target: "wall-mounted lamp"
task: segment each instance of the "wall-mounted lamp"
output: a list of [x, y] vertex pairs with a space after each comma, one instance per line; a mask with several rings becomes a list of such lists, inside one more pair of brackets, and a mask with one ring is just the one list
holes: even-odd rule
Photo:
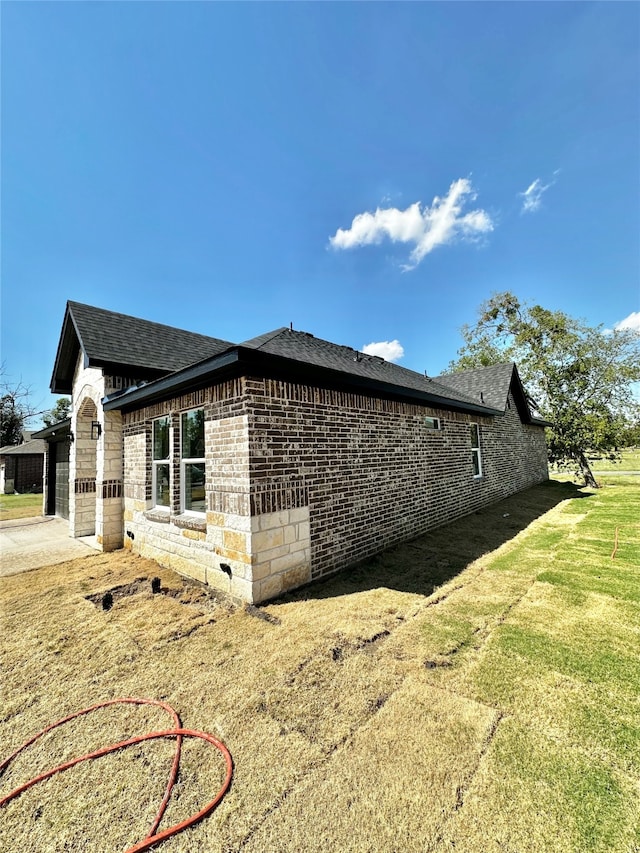
[[74, 441], [74, 434], [71, 430], [68, 435], [68, 439], [69, 443], [73, 443]]
[[91, 439], [96, 440], [100, 438], [102, 432], [102, 428], [100, 422], [92, 421], [91, 424]]

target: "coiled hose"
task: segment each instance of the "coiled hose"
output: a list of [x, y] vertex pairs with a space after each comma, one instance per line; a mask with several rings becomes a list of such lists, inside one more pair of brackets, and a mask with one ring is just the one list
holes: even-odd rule
[[[129, 848], [125, 853], [140, 853], [195, 824], [213, 811], [225, 795], [230, 785], [233, 772], [233, 764], [231, 756], [226, 746], [212, 735], [204, 732], [183, 728], [177, 712], [166, 703], [157, 700], [128, 697], [110, 700], [87, 707], [49, 725], [24, 743], [0, 763], [0, 774], [24, 750], [45, 734], [72, 720], [101, 708], [117, 704], [150, 705], [160, 707], [173, 718], [174, 728], [151, 732], [107, 746], [68, 761], [48, 770], [24, 783], [0, 799], [1, 807], [38, 783], [47, 779], [84, 761], [101, 757], [115, 751], [144, 741], [173, 736], [176, 740], [176, 747], [168, 781], [162, 801], [147, 836], [140, 842]], [[220, 751], [225, 761], [226, 769], [224, 780], [215, 797], [202, 809], [185, 820], [161, 832], [157, 830], [167, 808], [178, 773], [183, 737], [196, 737], [210, 743]]]

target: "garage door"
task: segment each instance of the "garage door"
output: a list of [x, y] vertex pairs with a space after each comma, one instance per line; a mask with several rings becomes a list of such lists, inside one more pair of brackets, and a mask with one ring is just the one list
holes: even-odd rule
[[49, 445], [53, 454], [55, 448], [54, 501], [53, 514], [68, 519], [69, 517], [69, 443], [64, 441]]

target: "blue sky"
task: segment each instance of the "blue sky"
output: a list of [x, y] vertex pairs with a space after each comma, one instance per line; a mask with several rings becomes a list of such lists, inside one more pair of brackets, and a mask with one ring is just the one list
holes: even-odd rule
[[640, 7], [638, 3], [45, 3], [3, 3], [2, 16], [2, 356], [6, 378], [32, 386], [32, 402], [43, 409], [56, 402], [48, 387], [67, 298], [238, 342], [284, 324], [358, 349], [372, 343], [407, 367], [435, 376], [457, 355], [460, 325], [473, 321], [480, 302], [508, 288], [518, 296], [607, 327], [640, 321]]

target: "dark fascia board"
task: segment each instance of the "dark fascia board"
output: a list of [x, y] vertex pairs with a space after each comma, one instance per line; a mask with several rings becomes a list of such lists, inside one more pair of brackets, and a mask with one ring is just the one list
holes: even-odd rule
[[234, 348], [212, 358], [155, 380], [128, 392], [111, 395], [103, 399], [103, 407], [105, 411], [115, 410], [128, 411], [154, 402], [158, 402], [207, 385], [212, 378], [217, 378], [233, 369], [238, 362], [238, 349]]
[[[50, 385], [50, 390], [57, 394], [67, 394], [72, 392], [73, 371], [75, 361], [82, 345], [79, 334], [75, 326], [68, 302], [67, 304], [60, 337], [58, 344]], [[62, 380], [60, 374], [64, 375]]]
[[71, 418], [67, 418], [37, 432], [32, 433], [32, 438], [44, 439], [50, 441], [54, 441], [61, 440], [70, 434]]
[[439, 408], [488, 416], [502, 415], [502, 411], [481, 404], [467, 403], [439, 395], [408, 388], [401, 388], [396, 385], [298, 361], [249, 348], [238, 346], [216, 356], [127, 392], [108, 397], [103, 400], [103, 407], [106, 411], [113, 410], [130, 411], [142, 406], [172, 398], [190, 390], [197, 390], [228, 375], [239, 375], [251, 372], [258, 375], [319, 381], [332, 387], [356, 388], [388, 397], [423, 402]]
[[105, 375], [117, 376], [121, 377], [134, 375], [136, 378], [150, 382], [168, 375], [169, 371], [148, 367], [141, 367], [125, 362], [114, 362], [90, 358], [86, 360], [85, 367], [100, 368]]
[[523, 423], [528, 423], [538, 426], [549, 427], [553, 425], [545, 419], [534, 416], [531, 412], [526, 393], [518, 372], [516, 365], [514, 363], [510, 386], [513, 393], [519, 415]]

